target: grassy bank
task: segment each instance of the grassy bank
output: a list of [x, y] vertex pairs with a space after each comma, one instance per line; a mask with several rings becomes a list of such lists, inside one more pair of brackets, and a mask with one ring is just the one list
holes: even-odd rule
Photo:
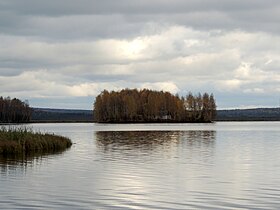
[[8, 128], [2, 127], [0, 130], [0, 156], [17, 155], [28, 155], [37, 153], [50, 153], [64, 150], [72, 146], [71, 140], [65, 137], [59, 136], [52, 134], [46, 134], [37, 132], [37, 134], [30, 129], [24, 128]]

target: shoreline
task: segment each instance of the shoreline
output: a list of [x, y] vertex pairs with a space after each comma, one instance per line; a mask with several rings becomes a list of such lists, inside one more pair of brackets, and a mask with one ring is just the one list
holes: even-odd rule
[[0, 126], [19, 125], [38, 124], [45, 124], [52, 123], [56, 124], [64, 123], [68, 124], [81, 123], [87, 124], [87, 123], [106, 124], [174, 124], [178, 123], [183, 124], [200, 124], [207, 123], [226, 122], [280, 122], [280, 120], [276, 119], [245, 119], [247, 120], [242, 119], [236, 120], [217, 120], [210, 122], [148, 122], [150, 121], [144, 122], [104, 122], [86, 121], [59, 121], [53, 120], [55, 121], [34, 121], [22, 123], [0, 123]]
[[30, 129], [26, 128], [8, 128], [2, 127], [0, 130], [0, 156], [4, 157], [20, 155], [29, 155], [41, 153], [54, 153], [60, 151], [64, 151], [72, 146], [72, 142], [69, 138], [62, 136], [49, 133], [34, 132]]

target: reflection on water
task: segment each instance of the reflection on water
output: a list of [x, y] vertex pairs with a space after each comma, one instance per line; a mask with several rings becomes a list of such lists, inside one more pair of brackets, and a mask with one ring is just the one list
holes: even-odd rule
[[0, 174], [3, 175], [8, 175], [14, 172], [24, 174], [28, 168], [33, 169], [31, 168], [37, 165], [42, 165], [44, 160], [48, 159], [49, 158], [58, 158], [64, 152], [58, 151], [60, 152], [50, 153], [37, 153], [26, 155], [13, 155], [2, 157], [4, 156], [0, 156]]
[[33, 158], [11, 159], [0, 159], [0, 209], [7, 209], [152, 209], [242, 209], [265, 209], [274, 210], [279, 209], [280, 203], [280, 123], [270, 122], [237, 123], [195, 124], [152, 124], [138, 125], [62, 124], [35, 124], [34, 128], [50, 132], [54, 132], [71, 138], [74, 143], [72, 148], [62, 154], [39, 156]]
[[[98, 182], [100, 188], [107, 191], [100, 191], [101, 195], [105, 195], [108, 200], [103, 200], [103, 205], [107, 205], [110, 200], [118, 206], [131, 209], [155, 209], [160, 206], [160, 209], [188, 209], [184, 200], [191, 197], [186, 190], [193, 187], [202, 179], [208, 176], [209, 169], [213, 164], [213, 154], [215, 153], [216, 131], [203, 130], [201, 131], [97, 131], [94, 138], [97, 149], [95, 154], [99, 156], [99, 160], [104, 168], [101, 181]], [[127, 199], [130, 203], [125, 203]]]
[[[207, 164], [211, 164], [211, 158], [214, 153], [216, 135], [216, 131], [97, 131], [95, 134], [95, 142], [98, 149], [97, 151], [100, 155], [104, 154], [104, 161], [117, 161], [125, 165], [128, 164], [135, 164], [148, 163], [146, 164], [157, 163], [163, 164], [168, 160], [169, 162], [176, 161], [179, 159], [182, 164], [191, 164], [194, 162], [200, 162], [199, 167]], [[192, 163], [189, 162], [190, 158], [192, 159]]]
[[175, 146], [179, 144], [186, 144], [190, 146], [195, 145], [213, 146], [216, 136], [216, 131], [96, 131], [95, 136], [96, 142], [98, 146], [104, 148], [104, 152], [105, 151], [112, 149], [150, 149], [152, 150], [158, 147], [170, 147]]

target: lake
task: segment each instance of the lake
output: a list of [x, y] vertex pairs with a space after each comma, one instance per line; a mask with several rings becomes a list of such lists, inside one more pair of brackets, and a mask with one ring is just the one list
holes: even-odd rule
[[71, 149], [59, 154], [39, 156], [22, 160], [0, 159], [0, 209], [214, 209], [280, 209], [280, 122], [219, 122], [211, 124], [85, 124], [32, 124], [27, 126], [37, 131], [54, 133], [69, 137], [74, 143]]

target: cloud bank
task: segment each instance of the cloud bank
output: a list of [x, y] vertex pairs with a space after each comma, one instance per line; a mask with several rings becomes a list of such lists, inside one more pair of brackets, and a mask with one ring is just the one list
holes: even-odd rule
[[1, 95], [29, 99], [31, 106], [38, 106], [64, 108], [91, 108], [95, 96], [104, 89], [117, 90], [124, 88], [147, 88], [168, 91], [184, 95], [191, 91], [195, 93], [201, 91], [214, 92], [219, 108], [255, 106], [278, 106], [280, 91], [280, 40], [278, 24], [280, 20], [280, 2], [271, 0], [225, 1], [210, 0], [204, 1], [191, 1], [175, 0], [171, 2], [163, 0], [149, 1], [135, 1], [127, 0], [111, 1], [107, 0], [101, 1], [57, 1], [13, 0], [9, 1], [0, 1], [0, 77]]

